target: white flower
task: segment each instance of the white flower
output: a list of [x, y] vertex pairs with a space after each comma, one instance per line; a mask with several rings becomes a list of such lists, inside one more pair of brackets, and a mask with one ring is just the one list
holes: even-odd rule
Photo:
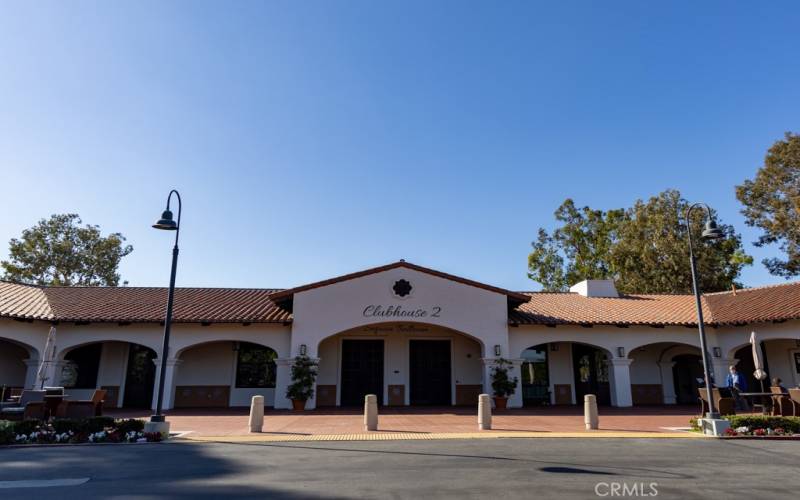
[[741, 426], [735, 429], [737, 433], [746, 433], [750, 431], [749, 427], [745, 426]]

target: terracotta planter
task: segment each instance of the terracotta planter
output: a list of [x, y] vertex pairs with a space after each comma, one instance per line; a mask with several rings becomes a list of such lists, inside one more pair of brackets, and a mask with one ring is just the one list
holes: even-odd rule
[[506, 397], [493, 397], [493, 398], [495, 405], [495, 409], [500, 410], [504, 410], [507, 408], [507, 404], [508, 398]]
[[305, 409], [306, 404], [306, 400], [302, 400], [292, 399], [292, 404], [294, 412], [295, 411], [304, 411]]

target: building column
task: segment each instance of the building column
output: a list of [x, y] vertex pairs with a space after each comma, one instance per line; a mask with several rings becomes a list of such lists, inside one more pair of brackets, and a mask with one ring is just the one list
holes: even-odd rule
[[[632, 399], [630, 373], [630, 366], [633, 360], [629, 358], [612, 358], [609, 363], [612, 372], [610, 375], [612, 385], [612, 395], [614, 398], [613, 405], [619, 407], [628, 407], [632, 406]], [[583, 402], [577, 402], [579, 405]]]
[[663, 361], [657, 363], [660, 369], [662, 385], [663, 399], [663, 403], [671, 405], [677, 404], [677, 397], [674, 385], [673, 369], [675, 362], [673, 361]]
[[[175, 375], [178, 365], [183, 361], [175, 358], [168, 358], [166, 361], [166, 368], [164, 382], [164, 389], [162, 405], [162, 410], [168, 410], [173, 408], [174, 404]], [[158, 391], [161, 367], [161, 361], [158, 357], [153, 360], [156, 366], [156, 370], [152, 403], [152, 409], [155, 410], [157, 406]]]
[[275, 358], [276, 367], [276, 379], [274, 401], [274, 409], [291, 409], [291, 402], [285, 395], [291, 380], [291, 365], [294, 359], [290, 358]]
[[26, 373], [24, 385], [24, 389], [36, 389], [37, 381], [37, 374], [40, 363], [38, 359], [24, 359], [23, 361], [26, 366]]

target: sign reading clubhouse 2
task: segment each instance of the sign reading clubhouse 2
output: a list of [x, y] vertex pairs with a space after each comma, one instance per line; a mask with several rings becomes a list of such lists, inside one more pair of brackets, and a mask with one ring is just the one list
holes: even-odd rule
[[384, 306], [378, 305], [370, 305], [365, 307], [362, 313], [364, 317], [393, 318], [439, 318], [442, 310], [441, 307], [435, 306], [430, 309], [419, 308], [413, 309], [405, 309], [399, 305]]

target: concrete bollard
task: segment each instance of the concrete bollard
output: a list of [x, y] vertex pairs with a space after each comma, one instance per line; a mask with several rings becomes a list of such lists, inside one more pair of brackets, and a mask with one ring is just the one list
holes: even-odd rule
[[251, 405], [249, 419], [250, 432], [262, 432], [263, 428], [264, 414], [264, 397], [261, 395], [254, 395], [251, 400]]
[[599, 425], [599, 420], [596, 396], [592, 394], [588, 394], [584, 396], [584, 417], [586, 430], [597, 430]]
[[478, 424], [479, 430], [491, 430], [492, 426], [491, 400], [489, 394], [480, 394], [478, 401]]
[[370, 431], [376, 431], [378, 428], [378, 416], [377, 395], [370, 394], [365, 396], [364, 411], [364, 420], [365, 430]]

